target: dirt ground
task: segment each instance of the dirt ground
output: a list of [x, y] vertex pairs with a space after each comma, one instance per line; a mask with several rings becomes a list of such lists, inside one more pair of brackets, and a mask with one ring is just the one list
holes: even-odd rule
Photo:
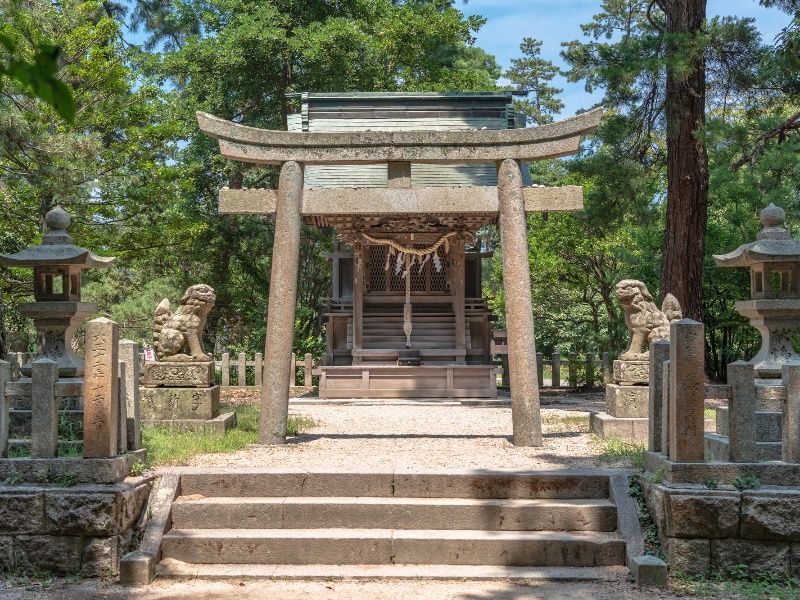
[[287, 600], [313, 599], [326, 600], [368, 599], [373, 600], [442, 600], [567, 600], [586, 599], [609, 600], [635, 600], [647, 598], [693, 598], [694, 596], [666, 590], [637, 590], [627, 581], [605, 582], [536, 582], [521, 584], [509, 582], [459, 581], [339, 581], [201, 581], [156, 581], [147, 588], [123, 588], [110, 580], [105, 582], [89, 581], [70, 585], [59, 580], [54, 582], [48, 590], [37, 585], [7, 589], [0, 582], [0, 598], [7, 600], [35, 600], [44, 599], [87, 600], [96, 598], [165, 600], [196, 598], [207, 600], [260, 600], [264, 599]]
[[[282, 447], [250, 447], [233, 454], [204, 455], [193, 458], [190, 464], [198, 466], [248, 466], [434, 468], [512, 468], [516, 469], [611, 468], [630, 469], [630, 461], [603, 459], [588, 430], [588, 412], [602, 410], [604, 400], [602, 391], [578, 394], [561, 391], [542, 394], [543, 447], [521, 449], [512, 445], [511, 406], [436, 402], [356, 402], [348, 404], [324, 404], [309, 394], [292, 400], [289, 412], [310, 417], [317, 424]], [[235, 597], [239, 600], [262, 598], [293, 599], [365, 598], [370, 600], [419, 599], [507, 600], [596, 598], [601, 599], [668, 598], [691, 597], [680, 591], [638, 590], [628, 581], [594, 582], [550, 582], [379, 580], [281, 581], [259, 580], [192, 581], [157, 580], [148, 588], [123, 588], [113, 579], [72, 582], [62, 579], [32, 580], [0, 579], [0, 599], [9, 600], [60, 598], [71, 600], [94, 598], [166, 599], [199, 597], [209, 600]], [[226, 406], [258, 402], [257, 393], [227, 393], [222, 402]]]

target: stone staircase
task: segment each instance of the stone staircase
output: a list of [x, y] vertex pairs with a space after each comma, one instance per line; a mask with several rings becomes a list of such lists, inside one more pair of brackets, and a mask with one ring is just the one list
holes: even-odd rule
[[384, 472], [347, 472], [290, 470], [228, 471], [188, 470], [181, 471], [179, 486], [171, 500], [171, 528], [162, 537], [157, 572], [162, 576], [233, 577], [352, 577], [367, 576], [518, 577], [617, 578], [626, 574], [626, 543], [618, 532], [618, 511], [610, 496], [610, 476], [601, 472]]

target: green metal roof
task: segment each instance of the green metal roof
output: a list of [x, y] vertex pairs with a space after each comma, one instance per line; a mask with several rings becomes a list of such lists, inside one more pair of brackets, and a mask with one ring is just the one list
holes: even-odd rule
[[[514, 112], [511, 91], [489, 92], [363, 92], [327, 93], [305, 92], [289, 96], [302, 99], [300, 112], [288, 116], [288, 130], [300, 132], [392, 131], [509, 129], [526, 126], [525, 115]], [[434, 165], [412, 164], [412, 187], [463, 186], [485, 186], [496, 185], [496, 174], [494, 166], [490, 164], [452, 165]], [[385, 187], [387, 180], [387, 165], [312, 166], [308, 165], [305, 172], [305, 186], [309, 188], [332, 187]], [[530, 186], [532, 182], [527, 168], [522, 168], [523, 185]]]

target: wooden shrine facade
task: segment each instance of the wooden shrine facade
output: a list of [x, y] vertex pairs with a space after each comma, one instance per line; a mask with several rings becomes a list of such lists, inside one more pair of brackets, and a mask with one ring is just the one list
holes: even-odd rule
[[[401, 111], [424, 118], [467, 119], [457, 131], [438, 124], [431, 130], [396, 127], [397, 113], [388, 115], [383, 105], [368, 131], [355, 130], [349, 121], [345, 130], [315, 130], [312, 116], [293, 120], [295, 131], [258, 130], [198, 112], [200, 129], [218, 140], [224, 157], [245, 162], [282, 165], [278, 190], [220, 190], [220, 213], [277, 215], [266, 342], [265, 378], [259, 439], [261, 443], [282, 443], [285, 439], [289, 381], [288, 356], [292, 350], [301, 222], [336, 227], [342, 240], [328, 257], [334, 260], [333, 294], [324, 315], [328, 322], [328, 349], [320, 372], [320, 397], [483, 397], [495, 394], [496, 368], [491, 364], [489, 332], [490, 313], [480, 295], [480, 250], [474, 238], [480, 227], [499, 225], [503, 257], [514, 435], [516, 445], [541, 445], [541, 437], [525, 213], [582, 209], [582, 190], [578, 187], [553, 188], [524, 187], [520, 162], [565, 156], [578, 150], [580, 136], [598, 127], [602, 108], [540, 128], [495, 129], [466, 127], [490, 112], [469, 111], [469, 100], [456, 105], [465, 113], [454, 118], [430, 103], [469, 95], [414, 94], [400, 99]], [[471, 98], [490, 105], [490, 93]], [[400, 360], [408, 349], [413, 350], [410, 364]], [[506, 123], [519, 123], [505, 111]], [[414, 364], [413, 353], [419, 351], [419, 365]], [[459, 175], [466, 183], [452, 186]], [[340, 102], [344, 114], [348, 102]]]

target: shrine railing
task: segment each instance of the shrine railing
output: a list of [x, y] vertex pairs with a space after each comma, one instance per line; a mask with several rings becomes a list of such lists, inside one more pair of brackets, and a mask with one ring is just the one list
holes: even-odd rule
[[[86, 376], [59, 378], [57, 363], [44, 357], [29, 361], [36, 356], [32, 353], [10, 353], [7, 361], [0, 361], [0, 458], [30, 457], [36, 459], [51, 459], [68, 457], [111, 458], [142, 447], [136, 401], [126, 378], [138, 379], [138, 364], [131, 363], [136, 353], [121, 351], [122, 344], [136, 344], [125, 339], [115, 346], [117, 324], [110, 321], [87, 323], [87, 340], [92, 334], [93, 346], [86, 348], [87, 368]], [[20, 366], [30, 364], [30, 377], [20, 377]]]
[[[705, 385], [703, 324], [686, 319], [671, 326], [670, 342], [663, 341], [650, 344], [650, 398], [648, 455], [678, 463], [728, 462], [733, 463], [800, 463], [800, 364], [783, 365], [780, 379], [757, 379], [752, 362], [737, 361], [728, 365], [728, 385]], [[714, 400], [714, 431], [705, 431], [707, 400]], [[653, 457], [651, 466], [658, 467]]]

